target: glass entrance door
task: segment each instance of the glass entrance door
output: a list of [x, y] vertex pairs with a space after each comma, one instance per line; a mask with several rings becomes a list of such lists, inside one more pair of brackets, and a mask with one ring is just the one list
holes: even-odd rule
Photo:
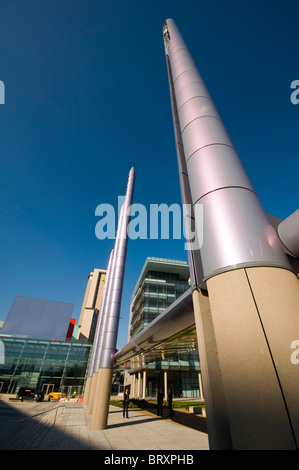
[[43, 384], [42, 389], [43, 394], [44, 392], [45, 397], [50, 393], [54, 391], [54, 384]]

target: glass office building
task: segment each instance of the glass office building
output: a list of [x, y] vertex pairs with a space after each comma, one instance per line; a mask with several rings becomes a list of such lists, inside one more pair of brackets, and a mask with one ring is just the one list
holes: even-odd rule
[[[166, 390], [171, 387], [175, 397], [183, 397], [190, 398], [201, 396], [200, 367], [195, 326], [191, 330], [174, 338], [161, 348], [157, 345], [149, 352], [141, 354], [130, 360], [130, 364], [126, 365], [125, 378], [125, 384], [130, 386], [132, 396], [145, 397], [156, 397], [159, 388]], [[190, 276], [188, 263], [184, 261], [152, 257], [148, 257], [142, 269], [131, 298], [131, 303], [128, 340], [132, 339], [179, 297], [190, 288], [189, 280]]]
[[0, 331], [0, 393], [16, 394], [20, 387], [36, 388], [46, 394], [55, 391], [60, 391], [69, 396], [75, 391], [79, 394], [83, 392], [88, 371], [93, 338], [93, 334], [101, 302], [106, 270], [95, 269], [89, 276], [78, 325], [75, 325], [76, 320], [71, 318], [74, 306], [70, 303], [16, 296], [5, 321]]
[[0, 364], [0, 392], [14, 394], [21, 386], [36, 388], [42, 391], [46, 394], [52, 391], [61, 391], [69, 395], [74, 391], [81, 393], [86, 378], [86, 374], [92, 345], [88, 343], [84, 343], [68, 341], [57, 341], [12, 337], [4, 336], [0, 335], [0, 339], [2, 354], [2, 360]]
[[190, 276], [188, 263], [184, 261], [152, 257], [148, 257], [142, 270], [132, 295], [131, 302], [129, 333], [129, 340], [137, 334], [143, 329], [181, 295], [190, 288], [189, 281]]

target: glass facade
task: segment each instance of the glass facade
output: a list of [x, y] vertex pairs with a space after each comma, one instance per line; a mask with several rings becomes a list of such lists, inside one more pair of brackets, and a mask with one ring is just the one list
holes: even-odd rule
[[[200, 396], [199, 385], [198, 373], [194, 372], [188, 372], [172, 370], [167, 372], [167, 380], [168, 386], [172, 389], [174, 398], [194, 398]], [[164, 375], [162, 371], [156, 370], [155, 372], [151, 371], [147, 371], [146, 380], [146, 397], [156, 397], [159, 389], [161, 388], [164, 389]]]
[[[126, 365], [126, 371], [125, 380], [132, 385], [133, 394], [139, 393], [142, 389], [146, 397], [156, 397], [158, 388], [164, 389], [165, 383], [172, 388], [175, 398], [192, 398], [201, 396], [199, 381], [200, 367], [195, 326], [167, 340], [166, 344], [156, 345], [151, 349], [130, 359], [130, 363]], [[189, 279], [190, 275], [188, 263], [178, 260], [148, 257], [142, 270], [132, 295], [129, 330], [129, 338], [133, 338], [177, 299], [190, 288]]]
[[[148, 258], [152, 264], [145, 272], [145, 277], [137, 290], [131, 305], [131, 318], [129, 334], [130, 338], [134, 337], [181, 295], [190, 288], [189, 281], [189, 268], [187, 263], [169, 260], [167, 260], [167, 267], [172, 264], [173, 268], [173, 272], [169, 272], [165, 267], [165, 260], [157, 258]], [[177, 263], [180, 265], [179, 272], [175, 272]]]
[[4, 363], [0, 365], [0, 393], [16, 393], [21, 386], [36, 388], [45, 392], [52, 391], [61, 391], [71, 387], [74, 390], [82, 389], [84, 385], [88, 369], [89, 358], [92, 345], [87, 343], [43, 340], [12, 337], [6, 337], [0, 335], [0, 339], [4, 353]]

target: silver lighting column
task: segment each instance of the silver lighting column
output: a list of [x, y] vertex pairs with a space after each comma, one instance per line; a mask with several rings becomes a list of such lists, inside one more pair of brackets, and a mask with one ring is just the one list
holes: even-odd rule
[[92, 408], [92, 404], [93, 391], [92, 389], [93, 377], [97, 370], [95, 367], [95, 363], [98, 352], [99, 344], [99, 340], [103, 326], [103, 321], [105, 308], [107, 297], [107, 289], [111, 275], [111, 267], [113, 258], [114, 250], [112, 250], [110, 255], [107, 269], [105, 278], [105, 282], [103, 292], [100, 309], [98, 316], [94, 337], [92, 350], [91, 355], [88, 376], [86, 382], [84, 393], [84, 404], [89, 405], [90, 413]]
[[105, 332], [99, 368], [109, 368], [113, 367], [117, 339], [119, 319], [120, 312], [124, 278], [128, 241], [128, 228], [130, 217], [130, 207], [132, 203], [134, 186], [135, 174], [134, 168], [131, 168], [129, 175], [126, 196], [123, 206], [123, 214], [122, 221], [120, 226], [121, 230], [118, 239], [119, 245], [115, 251], [115, 266], [112, 275], [111, 295], [109, 299], [107, 317], [105, 328]]
[[108, 295], [109, 282], [111, 277], [111, 267], [113, 259], [114, 250], [112, 250], [110, 255], [107, 269], [105, 278], [105, 282], [103, 292], [101, 304], [95, 331], [91, 357], [89, 371], [88, 376], [91, 377], [96, 370], [97, 372], [96, 359], [100, 351], [99, 340], [103, 327], [103, 322], [106, 303]]
[[298, 449], [299, 437], [299, 400], [297, 394], [299, 387], [299, 376], [290, 358], [292, 352], [291, 346], [299, 329], [299, 283], [283, 247], [281, 240], [298, 256], [298, 244], [296, 236], [297, 213], [280, 226], [278, 235], [268, 218], [253, 187], [200, 74], [174, 21], [168, 18], [163, 27], [163, 33], [169, 79], [183, 203], [191, 201], [194, 217], [198, 203], [203, 207], [203, 243], [199, 250], [191, 247], [191, 256], [194, 273], [193, 303], [207, 414], [207, 419], [210, 447], [214, 449]]
[[95, 360], [94, 371], [98, 371], [100, 364], [101, 356], [103, 351], [103, 347], [104, 339], [106, 335], [106, 331], [107, 321], [109, 313], [110, 303], [114, 277], [116, 262], [116, 257], [114, 254], [117, 253], [120, 241], [119, 241], [123, 220], [124, 208], [124, 204], [121, 208], [118, 227], [116, 237], [115, 246], [113, 250], [113, 256], [112, 261], [111, 259], [110, 274], [107, 289], [107, 294], [103, 314], [102, 325], [99, 336], [98, 343], [97, 352]]
[[101, 355], [103, 351], [103, 344], [106, 333], [106, 327], [108, 315], [109, 306], [111, 297], [111, 292], [113, 284], [114, 275], [116, 263], [116, 258], [115, 254], [118, 250], [120, 242], [120, 237], [122, 229], [124, 209], [124, 204], [123, 204], [120, 212], [117, 231], [116, 238], [110, 265], [109, 270], [110, 271], [107, 288], [104, 308], [103, 309], [103, 313], [101, 321], [101, 326], [97, 340], [97, 347], [96, 347], [93, 370], [93, 376], [92, 383], [90, 387], [90, 397], [88, 405], [88, 413], [91, 414], [93, 413], [94, 402], [97, 385], [101, 378], [101, 373], [99, 373], [99, 367], [100, 363]]
[[101, 353], [99, 359], [99, 365], [97, 381], [95, 393], [95, 401], [92, 412], [91, 429], [96, 430], [105, 429], [107, 425], [112, 374], [117, 341], [118, 329], [125, 269], [128, 241], [128, 232], [130, 216], [130, 208], [132, 204], [135, 178], [135, 171], [132, 167], [129, 173], [125, 200], [122, 209], [122, 214], [115, 244], [113, 266], [111, 281], [111, 289], [107, 303], [107, 315], [104, 321], [103, 340], [101, 344]]
[[292, 269], [282, 248], [279, 239], [262, 206], [207, 89], [184, 41], [174, 21], [168, 18], [164, 32], [164, 38], [169, 37], [166, 47], [170, 65], [181, 134], [184, 151], [193, 207], [197, 204], [203, 204], [204, 222], [203, 238], [208, 241], [203, 244], [201, 255], [205, 280], [221, 271], [229, 270], [245, 264], [275, 266]]
[[100, 380], [101, 374], [99, 374], [99, 367], [101, 356], [103, 349], [103, 344], [106, 333], [106, 326], [108, 314], [109, 305], [111, 297], [111, 292], [112, 288], [116, 262], [116, 258], [114, 254], [118, 251], [118, 249], [120, 242], [120, 236], [122, 228], [124, 209], [124, 204], [123, 204], [120, 212], [117, 231], [114, 249], [112, 251], [111, 256], [109, 262], [109, 276], [106, 288], [105, 299], [105, 303], [103, 309], [99, 331], [96, 340], [96, 346], [93, 364], [93, 372], [91, 384], [90, 386], [88, 380], [87, 385], [87, 396], [89, 393], [89, 398], [85, 401], [88, 402], [88, 413], [91, 414], [93, 413], [93, 409], [96, 390], [97, 384]]

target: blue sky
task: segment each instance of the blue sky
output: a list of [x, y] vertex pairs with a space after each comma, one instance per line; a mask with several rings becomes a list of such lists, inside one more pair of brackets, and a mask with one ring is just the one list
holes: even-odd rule
[[[94, 268], [106, 268], [113, 240], [98, 240], [95, 235], [95, 208], [102, 203], [117, 205], [117, 196], [125, 194], [128, 172], [133, 165], [136, 172], [134, 202], [148, 206], [152, 203], [180, 203], [179, 186], [162, 30], [165, 19], [171, 17], [175, 20], [195, 60], [266, 211], [284, 219], [298, 208], [298, 137], [299, 107], [290, 103], [291, 82], [299, 78], [297, 5], [295, 1], [254, 1], [249, 2], [210, 0], [206, 2], [194, 0], [114, 0], [107, 2], [96, 0], [11, 0], [1, 6], [0, 31], [0, 79], [5, 83], [5, 105], [0, 105], [0, 204], [1, 208], [0, 257], [0, 320], [4, 320], [16, 295], [21, 295], [75, 303], [74, 317], [79, 317], [88, 275]], [[188, 260], [183, 240], [129, 240], [118, 347], [126, 343], [130, 297], [146, 257], [155, 256]]]

